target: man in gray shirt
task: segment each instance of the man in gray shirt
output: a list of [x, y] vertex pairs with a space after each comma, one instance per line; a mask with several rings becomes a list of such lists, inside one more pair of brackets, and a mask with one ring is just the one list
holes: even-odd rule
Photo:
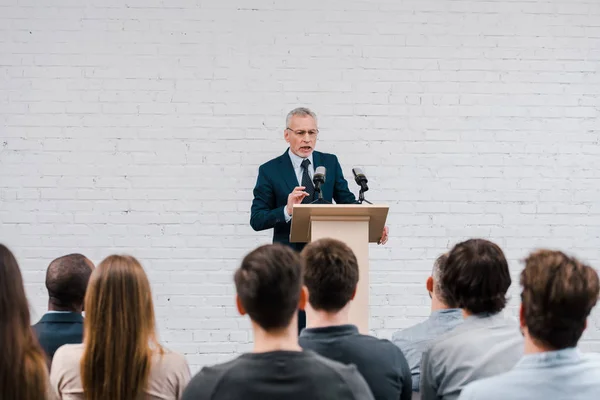
[[525, 260], [526, 265], [521, 274], [522, 292], [521, 296], [520, 323], [525, 339], [525, 355], [511, 371], [469, 384], [462, 392], [460, 400], [546, 400], [570, 400], [574, 399], [591, 400], [600, 398], [600, 354], [583, 354], [575, 348], [587, 324], [587, 319], [598, 298], [600, 287], [598, 275], [594, 269], [561, 252], [540, 249]]
[[392, 342], [398, 346], [407, 359], [411, 371], [412, 379], [412, 390], [418, 393], [420, 382], [420, 367], [422, 355], [429, 347], [434, 339], [447, 332], [452, 330], [463, 321], [462, 311], [457, 308], [450, 308], [442, 286], [440, 277], [448, 257], [448, 254], [443, 254], [436, 260], [431, 276], [427, 279], [426, 286], [428, 292], [431, 299], [431, 316], [426, 320], [413, 326], [394, 333], [392, 337]]
[[481, 239], [472, 239], [456, 245], [450, 253], [441, 280], [442, 285], [447, 291], [450, 303], [462, 309], [465, 319], [463, 323], [450, 332], [437, 339], [423, 355], [421, 367], [421, 400], [454, 400], [458, 398], [462, 390], [468, 383], [505, 372], [512, 368], [523, 354], [523, 340], [516, 320], [504, 316], [502, 312], [507, 302], [506, 294], [511, 283], [511, 279], [507, 261], [501, 249], [494, 243]]
[[355, 365], [368, 384], [376, 400], [411, 400], [412, 391], [410, 371], [406, 360], [400, 349], [388, 340], [378, 338], [368, 335], [360, 334], [357, 327], [349, 323], [349, 314], [352, 300], [356, 293], [359, 276], [358, 262], [351, 248], [342, 242], [334, 239], [323, 238], [310, 243], [304, 249], [301, 254], [304, 259], [303, 270], [304, 281], [309, 294], [307, 309], [307, 328], [303, 330], [299, 338], [299, 344], [306, 350], [311, 350], [325, 357], [347, 365]]

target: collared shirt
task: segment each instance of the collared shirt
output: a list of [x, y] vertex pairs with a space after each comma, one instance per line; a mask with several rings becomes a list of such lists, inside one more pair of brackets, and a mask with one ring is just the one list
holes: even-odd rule
[[568, 348], [562, 350], [533, 354], [524, 355], [515, 367], [507, 373], [474, 382], [465, 387], [459, 400], [594, 400], [600, 398], [600, 354], [582, 354], [575, 348]]
[[307, 328], [302, 331], [299, 338], [299, 343], [302, 348], [314, 351], [323, 356], [335, 361], [348, 365], [355, 365], [368, 384], [376, 400], [410, 400], [412, 396], [411, 374], [406, 359], [400, 350], [390, 341], [359, 333], [358, 328], [353, 324], [315, 328]]
[[[288, 154], [292, 163], [298, 182], [301, 187], [303, 170], [301, 164], [306, 159], [294, 154], [289, 148]], [[311, 179], [313, 178], [314, 174], [313, 154], [311, 153], [307, 158], [310, 162], [308, 169], [308, 173]], [[286, 207], [284, 207], [283, 211], [286, 222], [289, 222], [293, 217], [287, 213]]]
[[503, 312], [492, 314], [481, 314], [470, 316], [461, 324], [454, 329], [435, 340], [422, 356], [420, 390], [422, 400], [456, 400], [465, 386], [469, 383], [474, 381], [503, 373], [514, 367], [523, 354], [523, 339], [516, 319], [512, 317], [505, 317]]
[[462, 309], [443, 309], [432, 312], [429, 318], [422, 322], [413, 326], [394, 333], [392, 337], [392, 342], [399, 347], [405, 356], [408, 362], [412, 377], [412, 390], [418, 392], [420, 381], [420, 366], [423, 353], [429, 348], [433, 340], [445, 333], [450, 331], [463, 322]]

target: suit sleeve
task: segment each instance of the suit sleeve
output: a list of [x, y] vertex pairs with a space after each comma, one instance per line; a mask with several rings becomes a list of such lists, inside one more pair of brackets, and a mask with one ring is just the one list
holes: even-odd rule
[[434, 370], [434, 366], [430, 360], [432, 348], [431, 348], [426, 351], [423, 354], [421, 365], [420, 391], [421, 395], [421, 400], [441, 400], [437, 393], [437, 381]]
[[344, 177], [341, 166], [336, 156], [333, 156], [336, 167], [336, 171], [335, 175], [336, 179], [334, 183], [333, 198], [337, 204], [351, 204], [356, 203], [356, 198], [354, 194], [350, 191], [348, 187], [348, 183]]
[[254, 198], [252, 202], [250, 224], [255, 231], [260, 231], [273, 228], [276, 223], [285, 222], [284, 211], [285, 206], [276, 207], [276, 200], [273, 185], [264, 170], [264, 166], [260, 166], [257, 181], [253, 191]]

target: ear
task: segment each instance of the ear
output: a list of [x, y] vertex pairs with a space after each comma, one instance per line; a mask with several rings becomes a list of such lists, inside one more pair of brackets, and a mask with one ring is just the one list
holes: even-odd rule
[[353, 292], [350, 300], [354, 300], [355, 296], [356, 296], [357, 288], [356, 286]]
[[524, 314], [524, 308], [522, 303], [521, 302], [519, 309], [519, 319], [521, 329], [526, 328], [526, 322]]
[[286, 127], [286, 129], [284, 129], [284, 138], [289, 144], [290, 140], [289, 135], [289, 131]]
[[238, 295], [236, 294], [235, 298], [236, 304], [237, 309], [240, 315], [242, 316], [246, 315], [246, 312], [244, 308]]
[[301, 310], [305, 310], [308, 300], [309, 295], [307, 287], [303, 285], [301, 289], [298, 305], [298, 309]]
[[426, 282], [426, 287], [427, 291], [433, 293], [433, 289], [434, 285], [433, 277], [429, 276]]

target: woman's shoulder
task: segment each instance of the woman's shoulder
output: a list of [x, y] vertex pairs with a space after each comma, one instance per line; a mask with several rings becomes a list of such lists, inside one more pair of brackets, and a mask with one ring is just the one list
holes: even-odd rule
[[158, 366], [170, 369], [184, 368], [188, 368], [187, 360], [183, 355], [177, 352], [170, 350], [164, 347], [162, 352], [156, 352], [154, 356], [154, 364]]
[[84, 351], [84, 344], [66, 344], [57, 349], [53, 357], [53, 367], [55, 363], [62, 363], [71, 361], [79, 363]]

